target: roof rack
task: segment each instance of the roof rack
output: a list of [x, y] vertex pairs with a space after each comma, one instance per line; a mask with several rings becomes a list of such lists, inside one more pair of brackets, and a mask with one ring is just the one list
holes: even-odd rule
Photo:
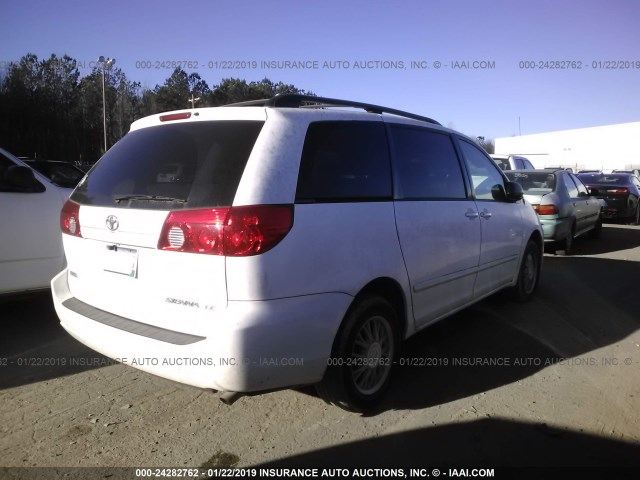
[[253, 100], [224, 105], [233, 107], [242, 106], [258, 106], [288, 108], [313, 108], [336, 107], [347, 107], [360, 108], [370, 113], [380, 114], [386, 113], [439, 125], [440, 123], [430, 118], [382, 106], [352, 101], [307, 95], [293, 94], [278, 94], [270, 99]]

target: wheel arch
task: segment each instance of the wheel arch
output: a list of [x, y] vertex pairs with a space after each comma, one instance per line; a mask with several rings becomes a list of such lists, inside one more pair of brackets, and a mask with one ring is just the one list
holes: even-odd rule
[[351, 310], [363, 298], [369, 295], [375, 295], [383, 298], [389, 302], [395, 311], [399, 324], [398, 326], [400, 339], [404, 339], [407, 333], [408, 325], [408, 317], [409, 311], [405, 294], [400, 284], [395, 280], [389, 277], [379, 277], [366, 284], [356, 295], [345, 315], [345, 319]]
[[[343, 318], [335, 336], [332, 348], [332, 357], [340, 359], [352, 358], [357, 337], [371, 320], [380, 316], [364, 316], [370, 314], [372, 308], [384, 311], [383, 316], [387, 317], [391, 314], [390, 309], [394, 312], [398, 325], [391, 325], [391, 318], [381, 330], [387, 330], [383, 338], [390, 339], [389, 334], [394, 337], [391, 344], [377, 339], [377, 334], [373, 334], [363, 342], [371, 341], [370, 346], [376, 345], [373, 355], [383, 358], [394, 359], [398, 354], [406, 327], [407, 308], [403, 291], [399, 283], [390, 277], [381, 277], [373, 280], [362, 287], [354, 297]], [[361, 367], [356, 375], [352, 367], [345, 363], [328, 363], [322, 381], [316, 384], [315, 388], [321, 398], [346, 410], [361, 412], [375, 405], [388, 388], [394, 362], [384, 363], [381, 369], [367, 369], [372, 374], [363, 374]], [[365, 345], [367, 355], [372, 354]], [[387, 326], [392, 327], [390, 332]], [[371, 386], [370, 381], [374, 382]]]
[[[540, 254], [540, 265], [542, 268], [542, 263], [544, 255], [545, 249], [544, 235], [538, 230], [534, 230], [530, 235], [525, 244], [525, 250], [527, 245], [531, 240], [535, 243], [539, 250]], [[523, 256], [520, 262], [521, 264], [524, 260], [524, 249], [523, 251]], [[520, 265], [518, 270], [519, 272]]]
[[527, 241], [527, 244], [529, 241], [533, 241], [537, 244], [541, 251], [543, 250], [544, 244], [544, 240], [542, 235], [539, 230], [534, 230], [529, 237]]

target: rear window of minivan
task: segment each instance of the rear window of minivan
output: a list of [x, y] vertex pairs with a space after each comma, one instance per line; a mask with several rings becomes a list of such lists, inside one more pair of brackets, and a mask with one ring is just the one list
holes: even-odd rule
[[223, 121], [191, 122], [150, 127], [130, 132], [106, 153], [72, 195], [71, 199], [83, 205], [130, 207], [144, 209], [186, 209], [225, 206], [231, 205], [248, 159], [265, 121], [243, 121]]

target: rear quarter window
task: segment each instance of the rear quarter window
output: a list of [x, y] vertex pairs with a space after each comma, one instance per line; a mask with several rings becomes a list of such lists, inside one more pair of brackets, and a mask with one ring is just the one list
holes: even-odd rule
[[260, 121], [212, 121], [208, 122], [192, 122], [143, 128], [129, 133], [105, 154], [86, 178], [76, 189], [71, 198], [80, 204], [102, 206], [128, 206], [145, 209], [205, 208], [231, 205], [248, 159], [264, 122]]
[[390, 166], [385, 129], [381, 122], [335, 121], [312, 122], [307, 129], [302, 155], [296, 193], [296, 202], [303, 203], [390, 200], [392, 193]]

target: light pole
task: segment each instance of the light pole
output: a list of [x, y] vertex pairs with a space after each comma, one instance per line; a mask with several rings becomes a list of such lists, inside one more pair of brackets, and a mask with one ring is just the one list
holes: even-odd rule
[[106, 154], [107, 148], [107, 141], [106, 118], [106, 111], [105, 88], [105, 70], [110, 70], [117, 60], [110, 58], [105, 59], [105, 56], [100, 56], [97, 62], [102, 64], [102, 85], [103, 107], [103, 120], [104, 142], [104, 151]]
[[191, 98], [189, 100], [191, 103], [191, 108], [194, 109], [195, 107], [195, 102], [200, 100], [201, 97], [194, 97], [194, 95], [192, 92]]

